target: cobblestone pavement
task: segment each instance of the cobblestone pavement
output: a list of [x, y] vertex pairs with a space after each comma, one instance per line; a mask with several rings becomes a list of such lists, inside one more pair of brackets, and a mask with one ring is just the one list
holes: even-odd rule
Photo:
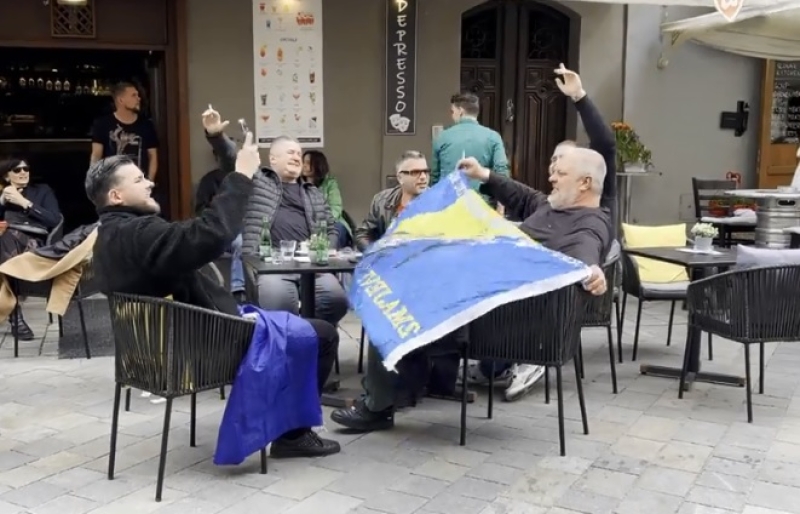
[[[629, 363], [633, 323], [629, 318], [625, 338], [626, 362], [618, 367], [620, 393], [613, 396], [603, 330], [583, 331], [590, 434], [583, 436], [571, 367], [566, 368], [567, 457], [558, 457], [556, 404], [544, 405], [542, 386], [516, 403], [495, 402], [495, 419], [485, 420], [485, 391], [469, 410], [467, 447], [458, 447], [458, 404], [430, 399], [399, 416], [396, 430], [359, 436], [337, 434], [330, 423], [327, 434], [343, 442], [342, 454], [316, 460], [270, 461], [269, 475], [258, 475], [257, 455], [238, 468], [217, 468], [210, 462], [224, 403], [212, 391], [198, 397], [198, 448], [189, 447], [188, 398], [175, 401], [163, 503], [153, 501], [163, 408], [135, 395], [131, 412], [122, 413], [116, 480], [106, 480], [113, 383], [112, 358], [56, 360], [55, 325], [39, 341], [23, 344], [21, 358], [12, 358], [10, 336], [6, 336], [0, 350], [0, 514], [164, 513], [407, 514], [606, 514], [765, 514], [800, 513], [800, 345], [768, 345], [766, 395], [754, 395], [755, 423], [746, 424], [743, 389], [701, 383], [679, 401], [676, 381], [638, 375], [638, 363]], [[681, 363], [685, 323], [683, 313], [677, 315], [673, 346], [665, 346], [667, 305], [646, 304], [639, 361], [675, 365]], [[743, 374], [743, 354], [738, 345], [717, 339], [709, 369]], [[359, 325], [353, 318], [343, 324], [342, 374], [355, 375], [356, 348]], [[25, 311], [38, 335], [46, 333], [43, 305], [30, 302]]]

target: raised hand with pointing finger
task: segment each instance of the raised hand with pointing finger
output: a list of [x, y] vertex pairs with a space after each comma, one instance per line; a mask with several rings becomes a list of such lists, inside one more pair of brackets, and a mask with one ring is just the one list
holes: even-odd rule
[[586, 91], [583, 89], [582, 82], [579, 75], [575, 72], [566, 68], [562, 62], [559, 67], [554, 72], [558, 76], [555, 80], [556, 84], [563, 94], [569, 97], [576, 102], [580, 100], [586, 96]]

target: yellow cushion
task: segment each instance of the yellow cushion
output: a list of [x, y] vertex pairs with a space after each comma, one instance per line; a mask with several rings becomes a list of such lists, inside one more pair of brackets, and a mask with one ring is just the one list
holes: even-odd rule
[[[658, 226], [645, 226], [631, 225], [623, 223], [622, 225], [626, 246], [630, 248], [663, 247], [683, 247], [686, 243], [686, 228], [685, 224]], [[667, 283], [688, 281], [689, 277], [684, 267], [651, 259], [639, 257], [633, 257], [637, 264], [641, 282], [658, 283]]]

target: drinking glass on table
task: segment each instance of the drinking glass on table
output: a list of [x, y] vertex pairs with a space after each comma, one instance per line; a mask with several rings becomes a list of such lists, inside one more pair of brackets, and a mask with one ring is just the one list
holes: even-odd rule
[[283, 253], [280, 247], [276, 247], [271, 249], [271, 263], [277, 265], [282, 264], [285, 260]]
[[297, 241], [293, 241], [282, 240], [280, 243], [280, 253], [284, 261], [289, 261], [293, 260], [297, 244]]

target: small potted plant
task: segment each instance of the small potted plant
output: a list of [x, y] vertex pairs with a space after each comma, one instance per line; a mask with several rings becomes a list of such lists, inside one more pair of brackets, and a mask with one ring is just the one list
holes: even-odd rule
[[614, 132], [617, 156], [617, 165], [618, 171], [647, 171], [652, 164], [652, 153], [641, 141], [638, 135], [630, 125], [621, 121], [611, 123], [611, 127]]
[[694, 249], [702, 251], [708, 251], [712, 249], [712, 243], [714, 238], [718, 237], [719, 233], [718, 229], [713, 224], [707, 223], [697, 223], [691, 228], [691, 233], [694, 238]]
[[743, 198], [738, 197], [734, 198], [731, 204], [731, 216], [738, 210], [746, 209], [755, 210], [755, 205], [753, 199]]
[[727, 217], [729, 212], [729, 207], [730, 203], [727, 198], [716, 198], [709, 200], [708, 210], [709, 216], [716, 217]]

